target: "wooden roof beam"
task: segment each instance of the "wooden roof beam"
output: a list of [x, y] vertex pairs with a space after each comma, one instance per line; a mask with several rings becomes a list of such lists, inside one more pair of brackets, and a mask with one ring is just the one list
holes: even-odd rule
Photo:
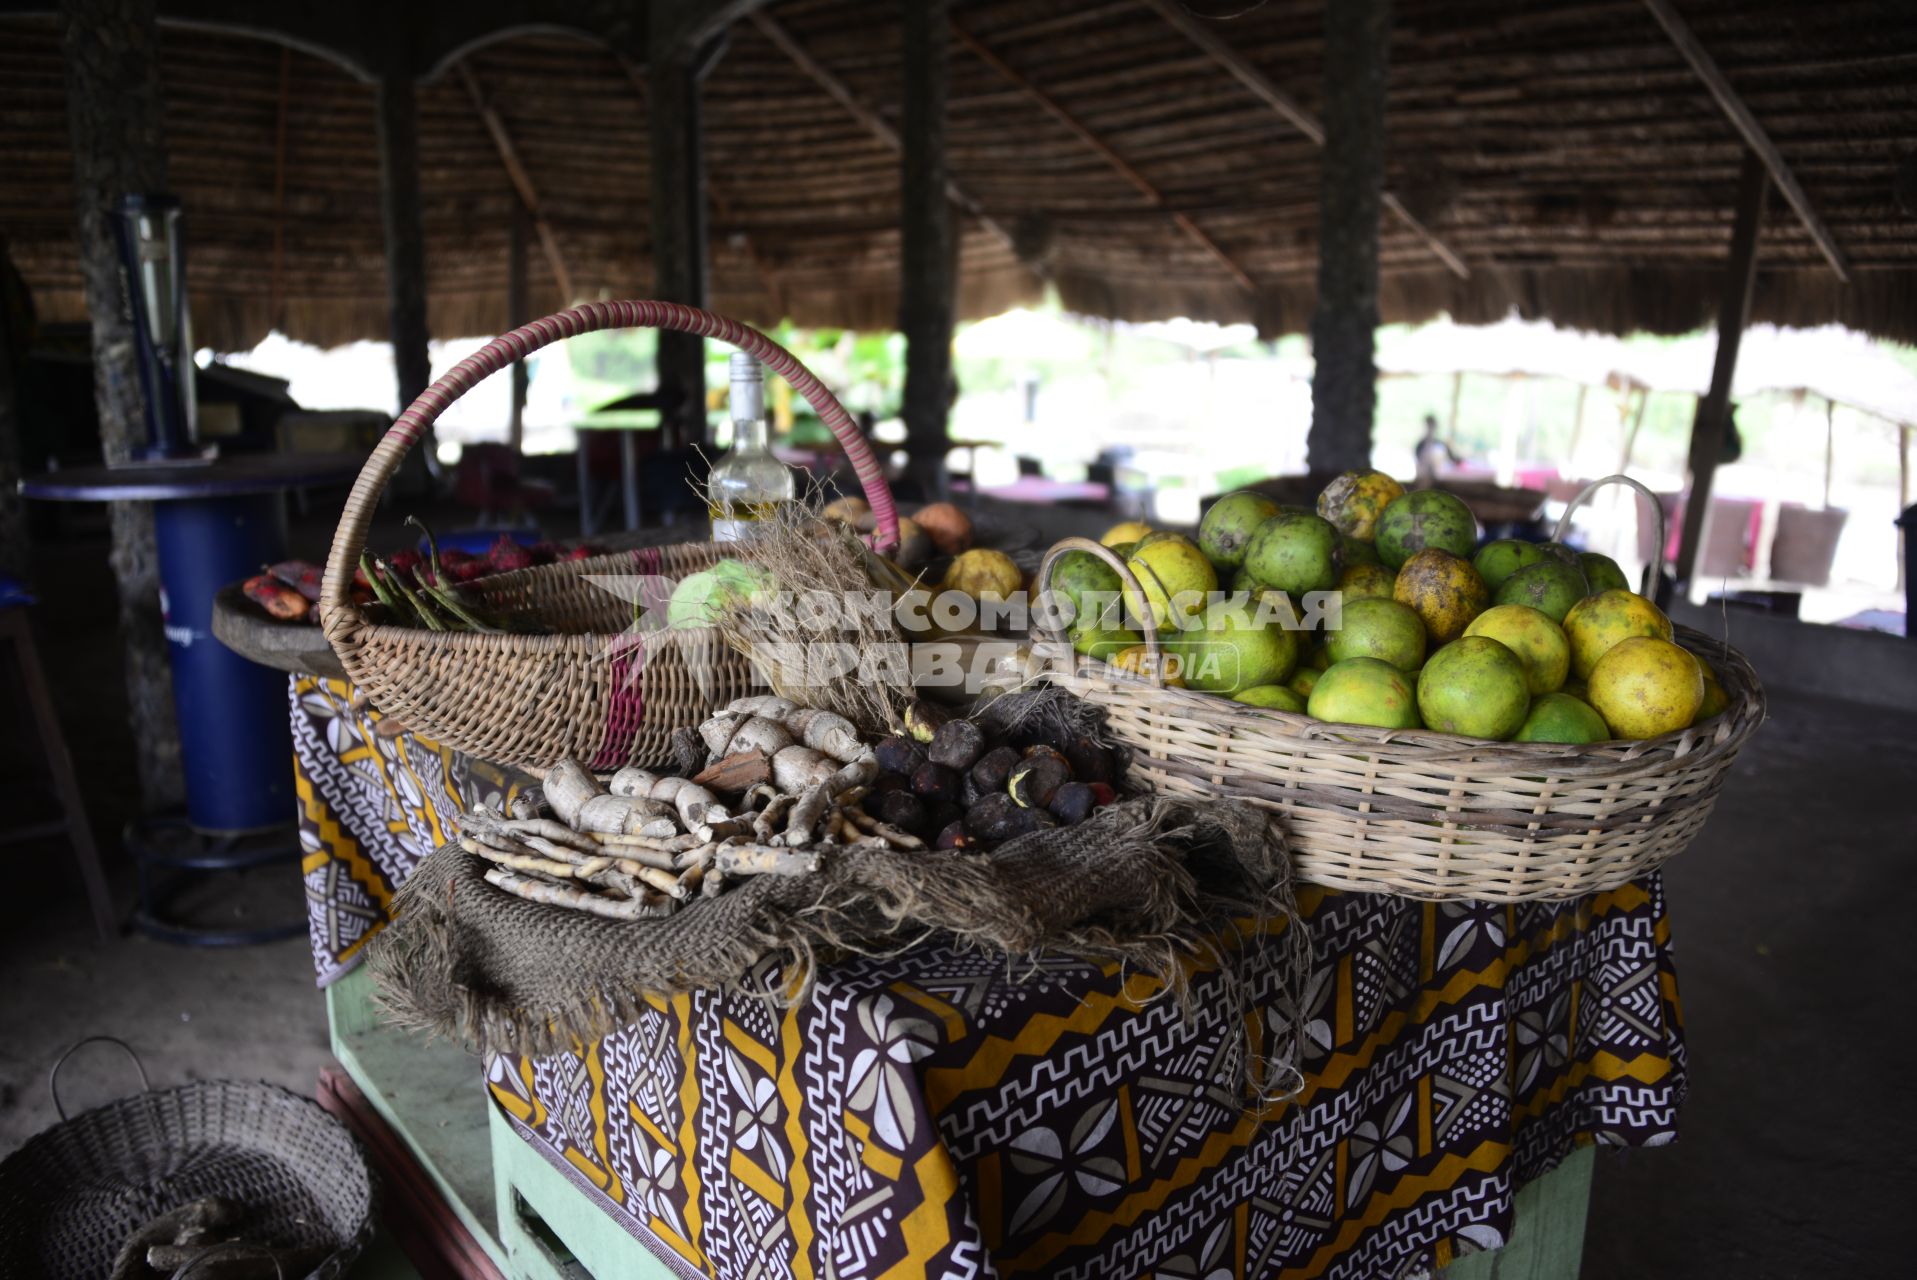
[[[1252, 93], [1322, 150], [1325, 142], [1324, 125], [1195, 16], [1173, 0], [1141, 0], [1185, 36]], [[1383, 206], [1408, 229], [1459, 279], [1468, 279], [1471, 271], [1465, 261], [1409, 211], [1396, 196], [1387, 191], [1382, 196]]]
[[1149, 203], [1163, 210], [1178, 229], [1220, 263], [1246, 291], [1255, 291], [1255, 284], [1247, 271], [1184, 213], [1167, 207], [1163, 192], [1142, 175], [1089, 127], [1054, 98], [1006, 62], [989, 46], [967, 31], [954, 16], [949, 25], [959, 41], [981, 60], [1018, 88], [1101, 157], [1122, 177], [1142, 194]]
[[1647, 8], [1715, 100], [1722, 112], [1753, 154], [1762, 161], [1771, 178], [1839, 279], [1845, 283], [1851, 282], [1848, 260], [1813, 207], [1787, 162], [1723, 72], [1670, 0], [1643, 0]]
[[486, 97], [478, 80], [468, 63], [462, 60], [455, 66], [475, 109], [491, 138], [508, 177], [533, 221], [534, 229], [565, 304], [570, 306], [575, 297], [573, 282], [551, 226], [543, 212], [538, 194], [503, 120]]
[[[813, 57], [786, 28], [762, 11], [752, 11], [747, 19], [804, 73], [836, 100], [849, 115], [891, 151], [903, 153], [903, 145], [899, 134], [874, 111], [859, 100], [846, 83]], [[947, 178], [946, 195], [1007, 246], [1016, 249], [1011, 234], [985, 211], [978, 201], [955, 180]]]

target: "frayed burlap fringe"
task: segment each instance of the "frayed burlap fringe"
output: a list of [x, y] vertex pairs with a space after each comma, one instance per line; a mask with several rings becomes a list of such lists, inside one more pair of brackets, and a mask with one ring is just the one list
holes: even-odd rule
[[[447, 845], [425, 859], [393, 901], [393, 922], [369, 946], [368, 960], [390, 1015], [406, 1026], [451, 1036], [481, 1050], [542, 1055], [575, 1047], [638, 1019], [649, 997], [730, 988], [790, 1004], [807, 997], [820, 964], [834, 955], [901, 949], [933, 933], [1004, 953], [1014, 968], [1050, 952], [1114, 963], [1157, 980], [1168, 997], [1188, 1002], [1193, 972], [1216, 968], [1248, 1034], [1223, 1073], [1254, 1100], [1284, 1092], [1269, 1064], [1298, 1062], [1297, 1028], [1269, 1026], [1270, 1008], [1294, 1008], [1309, 951], [1296, 914], [1283, 842], [1264, 815], [1244, 804], [1149, 796], [1108, 807], [1077, 827], [1035, 833], [986, 854], [847, 849], [814, 876], [760, 877], [657, 921], [614, 921], [534, 904], [496, 890], [482, 879], [486, 863]], [[1280, 946], [1285, 992], [1266, 1008], [1265, 1046], [1252, 1045], [1248, 969], [1264, 946]], [[1270, 939], [1272, 920], [1289, 924]]]

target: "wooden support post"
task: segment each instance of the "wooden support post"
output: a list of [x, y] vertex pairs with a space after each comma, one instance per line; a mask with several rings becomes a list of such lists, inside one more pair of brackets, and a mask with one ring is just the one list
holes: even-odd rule
[[951, 343], [954, 323], [957, 264], [955, 221], [947, 191], [946, 106], [949, 72], [947, 0], [900, 0], [903, 53], [900, 326], [907, 344], [903, 413], [907, 453], [928, 497], [944, 496], [944, 457], [949, 448], [948, 415], [952, 398]]
[[457, 72], [477, 113], [493, 142], [507, 176], [531, 217], [549, 268], [558, 286], [562, 302], [569, 307], [575, 299], [572, 279], [551, 226], [544, 215], [538, 192], [502, 117], [486, 96], [476, 74], [466, 62], [462, 61], [455, 65]]
[[[403, 412], [431, 381], [427, 311], [425, 240], [419, 179], [419, 143], [415, 87], [408, 73], [391, 69], [378, 81], [376, 118], [381, 178], [381, 208], [385, 245], [390, 334], [398, 383], [398, 409]], [[431, 466], [434, 454], [428, 440], [421, 451]]]
[[[700, 308], [707, 304], [709, 275], [706, 175], [700, 88], [712, 51], [683, 51], [662, 43], [657, 32], [649, 44], [648, 83], [652, 238], [655, 297]], [[661, 331], [657, 340], [659, 387], [680, 397], [671, 420], [663, 423], [669, 445], [707, 443], [705, 345], [701, 337]]]
[[[1637, 407], [1635, 413], [1631, 418], [1620, 452], [1620, 461], [1617, 469], [1619, 473], [1628, 472], [1636, 441], [1647, 412], [1649, 391], [1648, 386], [1638, 388]], [[1621, 406], [1621, 415], [1629, 411], [1629, 391], [1627, 387], [1625, 404]]]
[[1327, 6], [1325, 61], [1326, 109], [1320, 204], [1318, 298], [1311, 331], [1314, 356], [1313, 413], [1307, 444], [1307, 466], [1314, 475], [1369, 468], [1376, 399], [1375, 331], [1378, 326], [1378, 251], [1384, 169], [1384, 120], [1391, 12], [1390, 0], [1344, 0]]
[[1670, 0], [1643, 0], [1649, 10], [1717, 103], [1727, 120], [1745, 142], [1750, 156], [1758, 158], [1840, 281], [1850, 283], [1849, 262], [1827, 226], [1817, 214], [1793, 172], [1760, 123]]
[[1451, 394], [1445, 436], [1447, 443], [1455, 444], [1457, 437], [1462, 389], [1465, 375], [1461, 369], [1453, 373]]
[[1577, 390], [1570, 436], [1565, 452], [1565, 465], [1574, 468], [1584, 420], [1589, 388], [1587, 384], [1580, 383]]
[[1677, 558], [1676, 577], [1680, 592], [1688, 589], [1707, 532], [1712, 480], [1724, 443], [1733, 380], [1742, 334], [1749, 318], [1756, 270], [1758, 241], [1771, 180], [1764, 163], [1755, 152], [1746, 152], [1741, 170], [1730, 256], [1720, 302], [1717, 346], [1709, 391], [1700, 401], [1692, 429], [1689, 456], [1691, 483], [1685, 506], [1683, 533]]
[[[127, 461], [147, 435], [134, 338], [119, 254], [110, 221], [114, 205], [125, 195], [167, 190], [155, 0], [62, 0], [61, 8], [80, 266], [91, 331], [96, 405], [103, 456], [110, 463]], [[143, 804], [150, 809], [174, 804], [183, 796], [178, 737], [161, 613], [157, 547], [150, 504], [110, 503], [111, 562], [117, 583], [133, 748]]]
[[1826, 445], [1824, 465], [1822, 506], [1826, 510], [1830, 509], [1834, 464], [1834, 416], [1836, 403], [1826, 398]]
[[[509, 236], [506, 330], [515, 329], [531, 320], [529, 299], [527, 242], [530, 236], [533, 214], [523, 203], [515, 205]], [[520, 359], [511, 366], [511, 400], [509, 410], [508, 441], [515, 454], [523, 451], [524, 411], [529, 384], [526, 362]]]

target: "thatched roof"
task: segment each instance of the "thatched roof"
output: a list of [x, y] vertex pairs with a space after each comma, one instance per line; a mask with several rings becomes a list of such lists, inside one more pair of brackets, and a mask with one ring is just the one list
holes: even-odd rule
[[[1704, 87], [1641, 2], [1509, 5], [1489, 0], [1397, 0], [1389, 108], [1391, 188], [1471, 269], [1460, 281], [1397, 219], [1383, 225], [1383, 318], [1493, 320], [1511, 311], [1599, 331], [1687, 331], [1713, 318], [1742, 144]], [[964, 237], [962, 312], [990, 314], [1054, 282], [1071, 309], [1132, 320], [1187, 315], [1293, 332], [1309, 324], [1315, 267], [1318, 149], [1140, 0], [961, 0], [955, 18], [1010, 67], [1052, 97], [1165, 195], [1160, 209], [1001, 71], [955, 42], [949, 144], [955, 179], [1023, 251], [973, 222]], [[251, 38], [168, 28], [162, 48], [171, 175], [189, 210], [198, 330], [213, 346], [247, 347], [271, 324], [275, 225], [283, 227], [281, 328], [323, 345], [387, 332], [371, 87], [322, 59]], [[1683, 13], [1777, 145], [1851, 262], [1852, 283], [1841, 284], [1785, 203], [1774, 199], [1763, 232], [1754, 319], [1793, 324], [1835, 322], [1917, 342], [1917, 220], [1894, 185], [1917, 139], [1917, 35], [1900, 0], [1797, 4], [1677, 0]], [[747, 318], [886, 328], [896, 321], [899, 160], [747, 18], [706, 85], [715, 307]], [[466, 57], [522, 154], [579, 294], [643, 295], [649, 281], [646, 106], [628, 71], [607, 48], [565, 36], [510, 37]], [[439, 336], [493, 332], [504, 324], [508, 231], [516, 195], [459, 76], [420, 89], [432, 331]], [[48, 19], [0, 18], [0, 223], [47, 319], [79, 318], [58, 30]], [[867, 104], [895, 123], [899, 97], [897, 7], [844, 0], [778, 0], [765, 12]], [[1310, 113], [1321, 111], [1322, 3], [1273, 1], [1213, 28]], [[1256, 283], [1251, 292], [1167, 215], [1182, 212]], [[283, 222], [275, 208], [276, 142], [282, 74], [287, 75]], [[536, 247], [530, 257], [534, 308], [563, 304]]]

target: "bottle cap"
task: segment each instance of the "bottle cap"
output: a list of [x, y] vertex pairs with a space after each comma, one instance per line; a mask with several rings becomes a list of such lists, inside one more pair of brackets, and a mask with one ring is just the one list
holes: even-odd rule
[[752, 420], [764, 417], [763, 369], [759, 361], [747, 352], [735, 351], [730, 355], [729, 366], [732, 414], [735, 420]]

